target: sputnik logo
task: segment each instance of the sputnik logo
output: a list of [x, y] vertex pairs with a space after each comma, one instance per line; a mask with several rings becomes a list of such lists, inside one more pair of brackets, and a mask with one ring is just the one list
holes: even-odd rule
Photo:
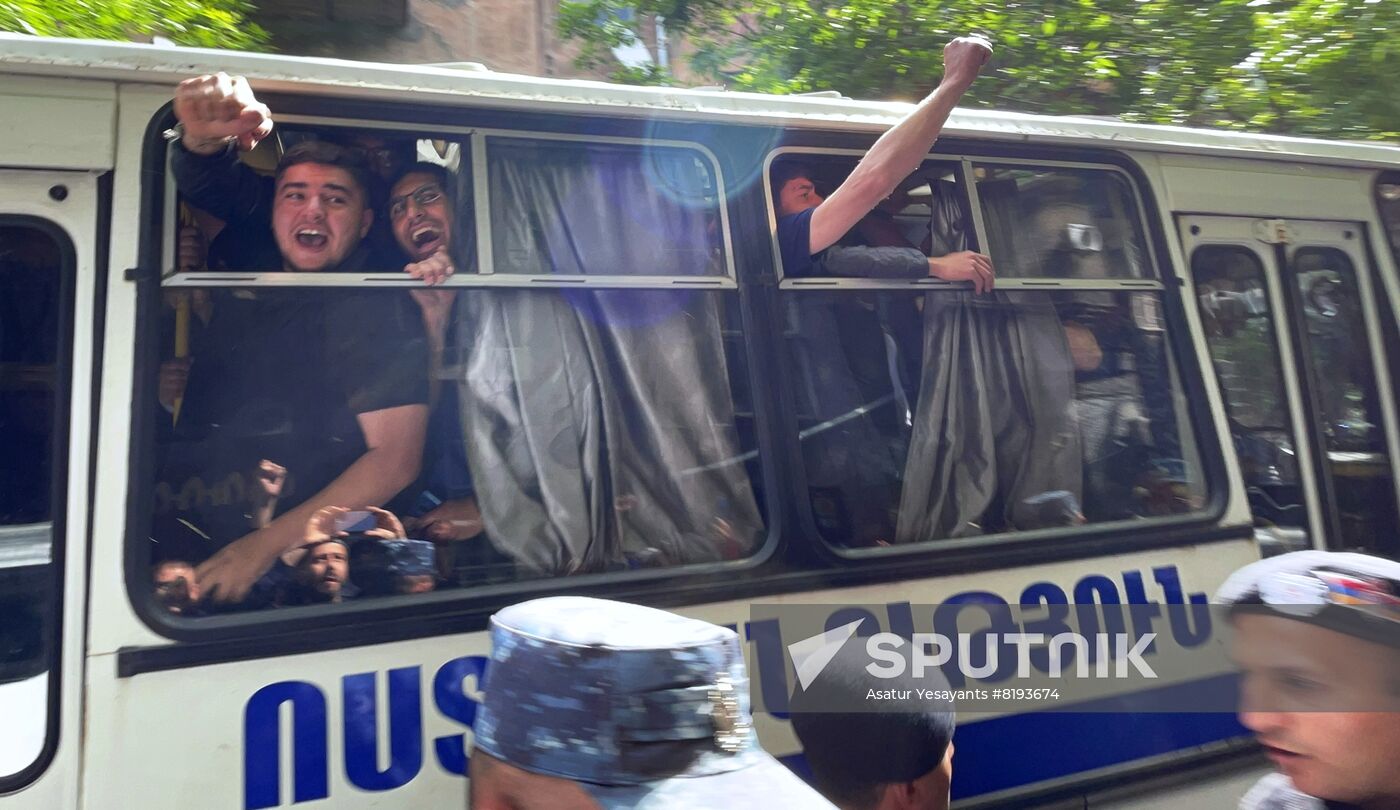
[[788, 650], [801, 686], [805, 691], [842, 648], [863, 621], [857, 620], [850, 623], [788, 645]]

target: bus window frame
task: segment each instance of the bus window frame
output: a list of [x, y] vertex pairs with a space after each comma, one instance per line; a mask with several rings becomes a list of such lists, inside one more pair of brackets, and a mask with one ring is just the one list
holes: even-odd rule
[[[47, 679], [45, 739], [34, 761], [13, 774], [0, 774], [0, 796], [8, 795], [30, 785], [45, 773], [57, 754], [61, 731], [66, 552], [68, 541], [68, 486], [75, 341], [74, 327], [78, 265], [75, 241], [64, 227], [45, 217], [28, 214], [0, 213], [0, 225], [32, 228], [49, 236], [58, 248], [60, 257], [57, 334], [52, 441], [51, 447], [52, 463], [49, 571], [48, 577], [51, 624], [46, 641]], [[102, 200], [94, 200], [99, 212], [99, 231], [107, 208]]]
[[[738, 288], [727, 204], [729, 197], [721, 164], [714, 152], [699, 142], [616, 136], [593, 136], [541, 131], [433, 124], [414, 131], [419, 139], [442, 137], [468, 148], [473, 190], [471, 227], [476, 236], [476, 272], [455, 274], [439, 284], [440, 288], [504, 287], [509, 288], [577, 288], [586, 286], [613, 289], [668, 289], [687, 288], [733, 290]], [[496, 273], [490, 229], [489, 141], [496, 137], [520, 142], [541, 141], [608, 144], [622, 146], [657, 146], [694, 151], [706, 161], [715, 182], [716, 208], [720, 218], [719, 244], [724, 260], [725, 274], [700, 276]], [[165, 257], [162, 287], [279, 286], [283, 287], [354, 286], [370, 284], [376, 287], [415, 287], [420, 283], [397, 272], [344, 273], [286, 272], [279, 268], [261, 272], [180, 272], [173, 269], [173, 256]], [[403, 133], [405, 124], [299, 115], [278, 115], [277, 120], [288, 125], [337, 127], [352, 130], [379, 130]], [[173, 180], [168, 180], [168, 191], [174, 192]]]
[[[1072, 527], [1016, 531], [871, 548], [843, 548], [823, 539], [812, 511], [802, 450], [792, 407], [781, 413], [785, 461], [789, 467], [789, 492], [805, 535], [814, 539], [819, 556], [847, 563], [881, 560], [907, 560], [918, 556], [963, 551], [989, 553], [1016, 548], [1062, 545], [1093, 546], [1115, 534], [1123, 535], [1122, 552], [1157, 547], [1157, 543], [1128, 541], [1126, 529], [1172, 529], [1213, 525], [1223, 516], [1228, 498], [1223, 446], [1213, 429], [1205, 433], [1205, 426], [1214, 424], [1203, 404], [1208, 401], [1199, 360], [1194, 351], [1192, 327], [1179, 292], [1183, 283], [1171, 258], [1157, 205], [1142, 189], [1152, 187], [1139, 166], [1128, 155], [1106, 150], [1059, 149], [1047, 147], [954, 143], [947, 152], [933, 151], [926, 154], [919, 165], [959, 163], [959, 190], [964, 212], [973, 212], [968, 244], [987, 245], [986, 230], [973, 179], [974, 164], [1008, 168], [1059, 168], [1109, 170], [1119, 173], [1132, 191], [1145, 255], [1154, 276], [1141, 279], [996, 279], [997, 290], [1085, 290], [1156, 295], [1166, 323], [1167, 373], [1177, 385], [1184, 412], [1177, 416], [1178, 429], [1187, 428], [1200, 460], [1205, 499], [1201, 508], [1185, 514], [1101, 522]], [[776, 203], [770, 183], [764, 183], [764, 200], [768, 213], [769, 239], [780, 295], [813, 290], [854, 290], [869, 289], [918, 291], [955, 290], [967, 286], [938, 280], [862, 279], [828, 276], [784, 278], [777, 228]], [[770, 177], [773, 163], [789, 155], [860, 158], [868, 150], [819, 146], [784, 146], [771, 150], [764, 160], [764, 178]], [[1066, 159], [1024, 156], [1029, 151], [1066, 153]]]
[[[132, 539], [149, 537], [155, 430], [155, 387], [161, 290], [166, 288], [270, 286], [311, 289], [334, 287], [412, 288], [422, 284], [399, 273], [344, 274], [271, 272], [177, 273], [164, 270], [173, 264], [173, 221], [177, 192], [168, 165], [168, 146], [161, 134], [175, 124], [172, 105], [166, 104], [149, 121], [143, 155], [142, 224], [134, 372], [133, 377], [130, 482], [123, 549], [127, 599], [138, 617], [156, 633], [179, 642], [217, 643], [219, 650], [199, 650], [190, 645], [145, 648], [118, 661], [119, 674], [149, 670], [145, 662], [176, 658], [178, 667], [215, 660], [243, 660], [266, 655], [268, 636], [289, 625], [298, 633], [354, 625], [355, 634], [345, 639], [322, 637], [293, 643], [297, 650], [345, 647], [411, 637], [396, 628], [379, 638], [354, 620], [369, 614], [376, 626], [432, 619], [431, 635], [484, 628], [491, 613], [511, 603], [560, 591], [618, 595], [630, 589], [651, 595], [685, 593], [676, 580], [683, 579], [721, 586], [767, 565], [780, 549], [783, 527], [777, 475], [764, 459], [768, 428], [756, 414], [759, 459], [767, 516], [764, 535], [752, 554], [744, 559], [652, 569], [518, 580], [498, 584], [275, 611], [255, 611], [191, 618], [172, 615], [156, 606], [149, 589], [149, 559], [142, 559], [145, 545]], [[546, 278], [521, 274], [491, 274], [484, 283], [472, 274], [455, 274], [441, 288], [533, 288], [658, 289], [697, 288], [735, 296], [729, 303], [744, 311], [743, 294], [735, 280], [722, 166], [713, 152], [699, 143], [666, 141], [697, 150], [711, 161], [722, 219], [723, 248], [730, 277], [559, 276]], [[594, 141], [593, 135], [446, 125], [439, 122], [399, 120], [382, 112], [374, 121], [303, 115], [277, 117], [287, 123], [412, 132], [420, 138], [491, 132], [518, 138]], [[760, 390], [752, 342], [745, 342], [749, 390]], [[659, 142], [645, 137], [599, 136], [613, 143], [640, 146]], [[482, 183], [474, 165], [473, 184]], [[273, 648], [292, 640], [272, 640]], [[482, 153], [473, 145], [472, 161]]]
[[[817, 538], [807, 503], [790, 504], [789, 483], [801, 464], [794, 467], [782, 386], [762, 385], [781, 369], [774, 357], [777, 260], [771, 254], [772, 232], [725, 233], [725, 247], [738, 275], [734, 279], [754, 400], [756, 435], [767, 513], [768, 539], [755, 554], [742, 561], [640, 571], [518, 581], [488, 588], [386, 598], [360, 603], [193, 619], [173, 617], [156, 607], [143, 588], [148, 568], [131, 539], [148, 527], [155, 420], [156, 336], [162, 272], [174, 247], [165, 235], [173, 207], [164, 204], [174, 187], [166, 169], [166, 143], [160, 135], [175, 123], [171, 103], [153, 113], [143, 144], [139, 264], [128, 275], [138, 283], [128, 501], [123, 547], [128, 601], [143, 624], [168, 642], [121, 649], [116, 660], [118, 677], [281, 655], [339, 649], [484, 630], [492, 613], [510, 603], [561, 591], [634, 601], [661, 608], [994, 570], [1124, 552], [1248, 539], [1248, 526], [1216, 526], [1226, 506], [1224, 453], [1217, 441], [1196, 437], [1208, 493], [1208, 508], [1185, 516], [1158, 520], [1128, 538], [1112, 536], [1120, 524], [1099, 524], [1072, 543], [1043, 543], [1045, 533], [1019, 533], [961, 548], [938, 542], [863, 559], [837, 555]], [[625, 136], [631, 143], [652, 141], [656, 124], [641, 111], [603, 116], [490, 107], [483, 101], [377, 103], [328, 95], [315, 91], [268, 93], [260, 98], [274, 109], [298, 109], [298, 118], [368, 129], [410, 130], [422, 137], [459, 130], [498, 129], [523, 137], [561, 133], [589, 139]], [[1140, 169], [1128, 156], [1105, 150], [948, 139], [970, 158], [1046, 161], [1116, 165], [1129, 173], [1135, 189], [1151, 187]], [[776, 134], [868, 146], [876, 137], [868, 132], [776, 131], [771, 124], [742, 122], [715, 125], [738, 136], [716, 154], [720, 168], [750, 157], [733, 143], [772, 142]], [[724, 195], [720, 208], [726, 221], [773, 222], [767, 182], [771, 146], [755, 152], [764, 179]], [[1167, 333], [1189, 408], [1204, 410], [1206, 395], [1188, 329], [1176, 328]], [[1155, 200], [1143, 197], [1139, 214], [1149, 221], [1145, 234], [1156, 267], [1172, 267]], [[1169, 323], [1187, 323], [1176, 296], [1161, 296]], [[363, 286], [412, 286], [398, 274], [379, 274]], [[246, 274], [230, 282], [246, 285]]]

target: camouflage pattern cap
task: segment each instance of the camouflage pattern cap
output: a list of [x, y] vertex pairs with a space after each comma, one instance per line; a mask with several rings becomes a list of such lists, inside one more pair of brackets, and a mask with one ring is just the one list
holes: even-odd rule
[[751, 723], [747, 681], [738, 635], [726, 628], [637, 605], [580, 597], [552, 597], [511, 606], [492, 617], [492, 658], [486, 674], [483, 703], [474, 724], [475, 744], [486, 753], [524, 770], [579, 782], [605, 807], [651, 808], [750, 807], [831, 807], [819, 795], [758, 747]]

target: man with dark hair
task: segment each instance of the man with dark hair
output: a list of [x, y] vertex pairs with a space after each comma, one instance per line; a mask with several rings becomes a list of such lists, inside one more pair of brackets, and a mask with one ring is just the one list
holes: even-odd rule
[[[449, 582], [457, 575], [458, 562], [470, 568], [469, 560], [503, 559], [489, 542], [476, 547], [476, 556], [459, 555], [456, 543], [480, 537], [484, 525], [473, 488], [460, 415], [460, 403], [455, 385], [440, 386], [439, 378], [457, 295], [452, 289], [415, 289], [410, 292], [421, 310], [430, 350], [432, 412], [429, 425], [430, 447], [424, 466], [424, 501], [434, 505], [422, 514], [407, 518], [408, 527], [436, 545], [439, 573]], [[465, 260], [458, 236], [454, 178], [443, 165], [420, 161], [404, 169], [391, 184], [386, 210], [393, 237], [409, 262], [405, 271], [433, 286], [453, 274], [456, 264]]]
[[272, 228], [286, 270], [306, 272], [348, 268], [344, 266], [369, 231], [374, 219], [373, 207], [369, 198], [369, 174], [362, 157], [344, 147], [329, 142], [306, 141], [288, 150], [280, 160], [274, 180]]
[[949, 42], [944, 51], [945, 74], [938, 88], [876, 142], [845, 181], [826, 199], [817, 192], [811, 170], [802, 164], [776, 163], [771, 175], [784, 274], [795, 277], [815, 275], [857, 275], [871, 277], [936, 277], [951, 281], [970, 281], [978, 293], [989, 291], [995, 278], [989, 258], [967, 250], [930, 260], [914, 247], [875, 246], [852, 251], [836, 244], [915, 170], [932, 147], [955, 104], [970, 87], [991, 52], [990, 44], [982, 37], [962, 37]]
[[[232, 270], [265, 270], [277, 265], [275, 245], [267, 236], [274, 182], [240, 162], [239, 152], [252, 150], [273, 131], [269, 107], [257, 100], [244, 77], [219, 73], [185, 80], [177, 88], [172, 109], [179, 123], [171, 133], [171, 166], [180, 192], [193, 205], [225, 223], [210, 245], [210, 261]], [[362, 155], [365, 170], [361, 179], [374, 207], [382, 201], [387, 184], [415, 158], [416, 140], [362, 131], [329, 131], [318, 134], [319, 141], [303, 141], [287, 151], [292, 151], [307, 143], [329, 144]], [[393, 260], [392, 241], [386, 228], [377, 226], [370, 231], [371, 268], [386, 271]]]
[[[405, 271], [434, 285], [454, 273], [453, 251], [458, 249], [454, 242], [456, 227], [456, 213], [452, 192], [454, 184], [446, 168], [435, 163], [419, 162], [408, 167], [392, 181], [385, 210], [395, 241], [410, 263]], [[428, 301], [451, 302], [453, 293], [439, 291], [437, 296], [415, 295], [421, 305]]]
[[292, 568], [291, 580], [278, 603], [283, 606], [332, 603], [341, 603], [348, 594], [349, 576], [349, 551], [345, 542], [338, 538], [331, 538], [309, 542], [302, 547]]
[[1240, 801], [1241, 810], [1394, 810], [1400, 807], [1400, 636], [1400, 563], [1368, 555], [1307, 550], [1265, 559], [1238, 570], [1222, 586], [1216, 600], [1230, 606], [1231, 654], [1242, 673], [1240, 719], [1254, 734], [1280, 772], [1265, 777]]
[[875, 678], [866, 668], [870, 662], [862, 644], [847, 643], [810, 684], [792, 697], [789, 716], [818, 790], [841, 810], [947, 810], [951, 780], [955, 715], [951, 700], [942, 698], [894, 700], [868, 699], [871, 694], [915, 695], [947, 693], [951, 688], [938, 670], [926, 670], [921, 677]]
[[[246, 471], [257, 458], [276, 458], [286, 469], [293, 496], [281, 498], [290, 508], [251, 534], [234, 533], [229, 517], [212, 506], [198, 505], [193, 520], [225, 547], [198, 566], [199, 585], [208, 599], [238, 602], [281, 554], [302, 541], [302, 528], [320, 505], [339, 503], [382, 505], [414, 481], [420, 470], [428, 412], [427, 351], [422, 322], [406, 295], [355, 290], [305, 291], [259, 291], [221, 298], [206, 333], [205, 349], [194, 361], [177, 431], [184, 439], [198, 441], [193, 466], [205, 480], [222, 480], [229, 470]], [[290, 149], [278, 164], [271, 214], [272, 232], [285, 270], [305, 273], [364, 270], [369, 252], [363, 241], [374, 220], [362, 154], [328, 142], [306, 142]]]

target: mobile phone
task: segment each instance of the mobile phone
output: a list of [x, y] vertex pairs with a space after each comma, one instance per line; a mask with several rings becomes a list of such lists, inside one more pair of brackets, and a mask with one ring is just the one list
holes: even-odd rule
[[353, 533], [368, 531], [376, 527], [376, 519], [374, 514], [366, 510], [351, 510], [337, 517], [336, 522], [336, 530]]

